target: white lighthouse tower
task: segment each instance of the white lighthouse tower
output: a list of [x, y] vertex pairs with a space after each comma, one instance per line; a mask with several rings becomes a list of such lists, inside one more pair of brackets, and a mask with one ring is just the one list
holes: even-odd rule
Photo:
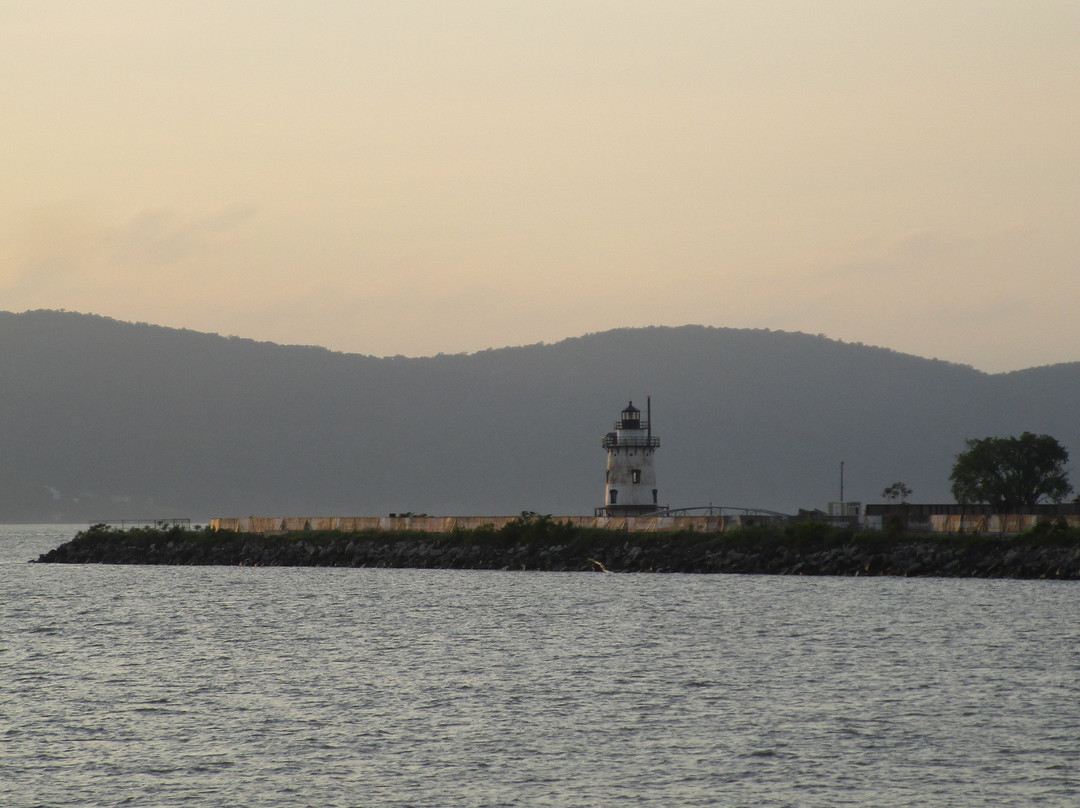
[[640, 410], [631, 402], [622, 411], [613, 431], [606, 434], [602, 440], [602, 445], [607, 451], [607, 462], [604, 506], [596, 509], [597, 515], [614, 516], [636, 516], [654, 512], [659, 509], [654, 466], [654, 455], [660, 439], [651, 433], [651, 399], [647, 399], [647, 412], [643, 421]]

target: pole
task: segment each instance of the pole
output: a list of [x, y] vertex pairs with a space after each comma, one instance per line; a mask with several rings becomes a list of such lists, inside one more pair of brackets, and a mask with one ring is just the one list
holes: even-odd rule
[[843, 503], [844, 501], [844, 461], [840, 461], [840, 502]]

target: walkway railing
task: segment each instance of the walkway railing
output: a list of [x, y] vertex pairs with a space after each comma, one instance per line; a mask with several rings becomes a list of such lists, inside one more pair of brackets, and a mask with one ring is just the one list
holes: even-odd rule
[[734, 515], [765, 516], [789, 519], [791, 515], [759, 508], [749, 508], [729, 506], [719, 506], [710, 505], [671, 509], [661, 509], [647, 516], [689, 516], [696, 515], [713, 516]]
[[142, 527], [167, 528], [172, 527], [178, 527], [190, 528], [191, 522], [189, 518], [158, 519], [134, 519], [112, 520], [98, 520], [89, 522], [90, 526], [102, 525], [123, 530]]

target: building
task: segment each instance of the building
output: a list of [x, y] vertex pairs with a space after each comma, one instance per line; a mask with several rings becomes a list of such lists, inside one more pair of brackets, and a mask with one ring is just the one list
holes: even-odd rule
[[654, 456], [660, 440], [651, 432], [651, 400], [649, 400], [645, 420], [631, 401], [614, 424], [614, 430], [603, 437], [602, 446], [607, 452], [604, 506], [596, 509], [597, 516], [639, 516], [660, 510], [654, 465]]
[[1080, 527], [1080, 500], [1059, 503], [1045, 503], [1019, 508], [1008, 514], [996, 513], [992, 505], [980, 503], [973, 504], [945, 503], [908, 503], [866, 504], [862, 525], [866, 529], [882, 529], [891, 528], [934, 533], [992, 533], [1015, 534], [1030, 530], [1041, 524], [1055, 524], [1071, 527]]

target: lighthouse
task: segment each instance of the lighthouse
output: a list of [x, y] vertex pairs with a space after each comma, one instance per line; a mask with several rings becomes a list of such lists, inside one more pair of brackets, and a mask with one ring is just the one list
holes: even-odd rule
[[654, 456], [660, 440], [651, 432], [651, 399], [647, 399], [647, 411], [643, 421], [641, 411], [630, 402], [622, 411], [612, 430], [603, 437], [602, 446], [607, 452], [607, 461], [604, 506], [596, 509], [597, 515], [612, 516], [636, 516], [651, 513], [660, 509], [654, 469]]

